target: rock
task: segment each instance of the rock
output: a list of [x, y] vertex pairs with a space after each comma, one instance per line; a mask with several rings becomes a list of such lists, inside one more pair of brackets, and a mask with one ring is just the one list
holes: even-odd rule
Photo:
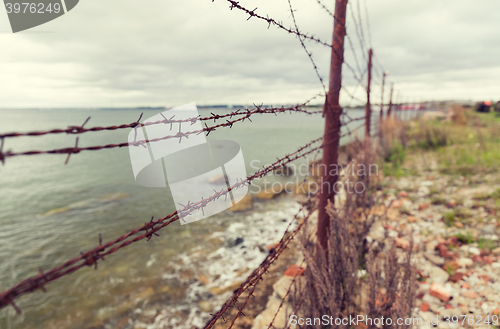
[[301, 276], [304, 274], [305, 270], [305, 269], [294, 264], [293, 264], [285, 271], [283, 275], [285, 276], [289, 276], [294, 277], [297, 275]]
[[408, 192], [406, 191], [400, 191], [397, 195], [398, 198], [404, 198], [408, 197]]
[[60, 208], [56, 208], [43, 213], [38, 216], [44, 217], [60, 213], [69, 211], [71, 209], [68, 207], [62, 207]]
[[468, 252], [473, 255], [479, 256], [481, 253], [481, 252], [478, 248], [474, 247], [469, 247], [469, 248]]
[[465, 226], [460, 222], [458, 221], [457, 220], [454, 224], [455, 227], [459, 228], [463, 228]]
[[429, 253], [433, 253], [439, 243], [437, 240], [433, 240], [426, 243], [426, 251]]
[[433, 266], [429, 269], [428, 270], [429, 278], [432, 282], [440, 284], [444, 284], [448, 280], [450, 275], [445, 271], [439, 267], [435, 266]]
[[142, 292], [137, 293], [134, 297], [135, 300], [143, 300], [149, 297], [154, 295], [155, 293], [154, 289], [151, 287], [150, 287], [146, 289], [141, 291]]
[[202, 274], [197, 277], [197, 280], [204, 285], [207, 285], [209, 282], [208, 277], [206, 275]]
[[456, 272], [454, 273], [450, 276], [449, 281], [453, 282], [457, 282], [464, 279], [462, 278], [467, 275], [465, 274], [460, 272]]
[[441, 257], [430, 253], [425, 253], [424, 256], [425, 258], [435, 265], [440, 266], [442, 266], [443, 265], [445, 261], [444, 258]]
[[491, 277], [485, 274], [481, 274], [483, 275], [478, 275], [478, 278], [483, 280], [485, 282], [489, 282], [490, 278]]
[[108, 202], [120, 200], [125, 199], [130, 197], [130, 195], [126, 193], [118, 192], [117, 193], [113, 193], [111, 194], [105, 195], [99, 198], [100, 201], [104, 202]]
[[208, 313], [212, 311], [212, 304], [210, 302], [206, 301], [199, 301], [198, 304], [202, 311]]
[[233, 291], [240, 287], [243, 282], [241, 281], [236, 281], [225, 287], [213, 287], [209, 289], [212, 294], [217, 295], [221, 295], [229, 291]]
[[219, 185], [220, 184], [225, 184], [229, 181], [225, 178], [227, 177], [223, 174], [222, 174], [211, 177], [207, 181], [209, 182], [207, 183]]
[[430, 194], [430, 189], [426, 186], [420, 186], [418, 190], [418, 195], [422, 197], [423, 197]]
[[409, 250], [410, 248], [410, 243], [407, 239], [401, 238], [396, 238], [395, 240], [396, 246], [405, 250]]
[[429, 290], [429, 294], [439, 299], [444, 302], [448, 302], [450, 300], [450, 296], [446, 289], [442, 286], [435, 282], [431, 285], [431, 286]]
[[458, 203], [454, 200], [452, 200], [448, 202], [447, 201], [446, 206], [449, 208], [454, 208], [457, 204]]
[[300, 194], [309, 195], [317, 193], [319, 190], [319, 183], [316, 182], [311, 180], [306, 180], [308, 181], [302, 182], [295, 187], [294, 191], [296, 194]]
[[409, 223], [413, 223], [417, 221], [417, 218], [413, 216], [408, 216], [407, 220]]
[[323, 166], [321, 162], [320, 161], [318, 162], [314, 162], [309, 165], [309, 173], [313, 176], [318, 178], [322, 176], [322, 173], [324, 173], [326, 166]]
[[423, 296], [422, 301], [428, 303], [429, 305], [433, 305], [440, 304], [441, 302], [441, 300], [433, 296], [428, 293], [427, 293]]
[[430, 306], [427, 302], [423, 302], [421, 306], [421, 311], [424, 312], [428, 312], [430, 308]]
[[229, 211], [234, 212], [243, 211], [252, 208], [253, 204], [253, 197], [251, 194], [247, 194], [239, 201], [234, 205], [232, 207], [228, 208]]
[[475, 299], [479, 298], [479, 295], [473, 291], [471, 290], [467, 290], [463, 292], [462, 291], [462, 296], [463, 296], [470, 299]]
[[473, 265], [473, 260], [469, 258], [460, 258], [456, 260], [457, 265], [461, 267], [469, 267]]
[[431, 203], [422, 203], [424, 204], [420, 204], [418, 207], [418, 209], [419, 211], [424, 210], [428, 208], [429, 208], [430, 204]]
[[492, 264], [492, 268], [495, 269], [500, 269], [500, 263], [496, 262]]
[[275, 175], [284, 176], [289, 176], [294, 175], [294, 171], [293, 168], [287, 165], [285, 165], [281, 167], [276, 169], [273, 171]]
[[[450, 305], [448, 304], [444, 307], [446, 308], [439, 313], [439, 314], [441, 318], [446, 319], [450, 319], [451, 322], [451, 320], [454, 315], [457, 316], [461, 315], [460, 314], [460, 310], [459, 309], [455, 309]], [[445, 319], [444, 321], [446, 321]]]
[[401, 200], [396, 200], [392, 203], [392, 207], [395, 208], [399, 208], [403, 205], [403, 201]]
[[258, 193], [256, 194], [256, 198], [264, 200], [269, 199], [271, 199], [280, 194], [283, 192], [283, 187], [280, 183], [277, 189], [275, 186], [273, 186], [267, 189], [262, 190]]
[[244, 238], [240, 237], [236, 238], [231, 244], [231, 247], [234, 247], [244, 242]]
[[[280, 299], [283, 299], [286, 295], [291, 285], [294, 278], [293, 276], [284, 276], [274, 283], [273, 288], [275, 292], [276, 292]], [[290, 294], [291, 293], [287, 294], [290, 295]]]
[[470, 289], [470, 285], [468, 283], [464, 283], [461, 288], [466, 289]]
[[482, 230], [482, 233], [486, 235], [492, 235], [496, 234], [496, 227], [494, 225], [488, 224], [490, 225], [485, 225]]
[[292, 312], [291, 308], [288, 304], [284, 305], [280, 308], [278, 313], [276, 314], [281, 303], [281, 299], [277, 298], [274, 296], [269, 299], [269, 300], [266, 306], [266, 309], [255, 318], [253, 322], [252, 329], [266, 329], [274, 318], [273, 326], [276, 328], [284, 328], [287, 324], [287, 313], [289, 316]]

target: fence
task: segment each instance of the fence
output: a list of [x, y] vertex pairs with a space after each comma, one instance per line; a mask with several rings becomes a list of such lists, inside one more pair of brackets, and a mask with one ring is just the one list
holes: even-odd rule
[[[259, 105], [221, 115], [211, 113], [211, 116], [177, 120], [173, 117], [154, 122], [141, 124], [142, 113], [137, 121], [119, 125], [86, 128], [90, 117], [82, 125], [44, 131], [4, 133], [0, 135], [0, 160], [4, 165], [13, 157], [58, 154], [67, 154], [65, 165], [69, 162], [71, 155], [84, 152], [126, 147], [130, 145], [143, 146], [147, 143], [168, 139], [182, 139], [194, 134], [210, 133], [219, 128], [232, 128], [256, 115], [280, 115], [286, 113], [304, 113], [309, 115], [322, 114], [326, 122], [324, 135], [305, 144], [293, 152], [282, 156], [274, 163], [264, 167], [253, 174], [229, 187], [199, 200], [194, 200], [183, 206], [182, 210], [157, 219], [152, 218], [141, 226], [111, 241], [103, 242], [100, 234], [96, 247], [51, 269], [45, 270], [40, 268], [39, 273], [24, 280], [0, 293], [0, 309], [10, 305], [20, 314], [22, 310], [15, 304], [15, 299], [38, 290], [45, 291], [48, 284], [88, 266], [98, 267], [98, 262], [132, 244], [145, 239], [149, 241], [161, 230], [178, 220], [180, 214], [185, 216], [198, 209], [202, 210], [209, 203], [222, 197], [226, 198], [230, 191], [249, 184], [298, 159], [323, 151], [323, 162], [328, 165], [338, 163], [338, 154], [337, 150], [341, 137], [353, 136], [355, 130], [350, 130], [347, 125], [360, 120], [360, 128], [365, 127], [365, 136], [369, 137], [372, 132], [378, 130], [381, 120], [392, 115], [402, 118], [403, 108], [401, 104], [392, 104], [393, 89], [391, 85], [389, 102], [384, 103], [384, 91], [386, 72], [367, 42], [371, 43], [371, 36], [366, 7], [363, 20], [360, 1], [356, 1], [357, 8], [346, 0], [337, 0], [334, 14], [319, 0], [315, 0], [334, 21], [334, 36], [332, 44], [299, 30], [291, 0], [288, 3], [294, 26], [289, 28], [277, 20], [257, 13], [257, 9], [249, 10], [237, 1], [227, 0], [230, 4], [230, 8], [245, 12], [249, 19], [258, 19], [267, 23], [268, 28], [272, 26], [296, 36], [310, 61], [324, 92], [302, 103], [289, 107], [276, 107], [266, 108]], [[333, 201], [334, 194], [320, 195], [320, 204], [311, 196], [291, 221], [279, 242], [260, 265], [234, 293], [218, 312], [214, 313], [204, 328], [212, 328], [229, 308], [233, 307], [246, 291], [244, 302], [230, 323], [229, 328], [233, 327], [237, 318], [244, 314], [244, 309], [258, 284], [269, 268], [280, 256], [288, 245], [306, 224], [312, 212], [319, 207], [320, 215], [318, 230], [320, 245], [326, 245], [326, 235], [327, 229], [324, 208], [327, 201]], [[78, 136], [73, 146], [58, 149], [21, 151], [7, 150], [8, 140], [14, 138], [32, 138], [47, 135], [80, 135], [94, 132], [136, 128], [143, 126], [161, 124], [168, 125], [173, 134], [154, 139], [136, 140], [131, 143], [124, 143], [78, 147]], [[317, 43], [332, 50], [332, 63], [328, 93], [319, 69], [306, 45], [307, 41]], [[366, 112], [365, 117], [353, 118], [340, 107], [339, 100], [341, 90], [348, 96], [345, 108], [350, 108], [354, 102], [365, 104]], [[204, 129], [187, 132], [175, 131], [175, 125], [198, 120], [204, 122]], [[355, 87], [351, 90], [342, 85], [342, 67], [346, 67], [357, 83]], [[359, 49], [356, 50], [355, 44], [345, 26], [347, 9], [349, 8]], [[381, 94], [374, 94], [375, 99], [380, 98], [380, 119], [374, 118], [370, 97], [380, 87]], [[317, 97], [325, 97], [325, 105], [323, 111], [313, 111], [306, 108]], [[354, 66], [344, 60], [344, 36], [347, 36], [348, 45], [355, 62]], [[304, 212], [304, 221], [291, 231], [291, 225]], [[366, 100], [356, 96], [359, 86], [366, 91]], [[324, 176], [325, 181], [331, 180], [335, 181], [336, 177]], [[348, 130], [342, 133], [342, 126]], [[361, 59], [368, 64], [363, 65]]]

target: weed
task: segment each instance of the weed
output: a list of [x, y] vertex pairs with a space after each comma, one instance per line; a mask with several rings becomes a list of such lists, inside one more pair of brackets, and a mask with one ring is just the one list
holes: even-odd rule
[[455, 212], [453, 211], [449, 212], [448, 212], [443, 215], [443, 220], [445, 224], [449, 227], [453, 226], [455, 221]]
[[458, 239], [461, 242], [465, 244], [469, 244], [473, 242], [474, 242], [474, 238], [473, 234], [469, 231], [468, 230], [465, 234], [461, 232], [455, 235]]
[[479, 238], [478, 241], [478, 245], [479, 249], [484, 250], [491, 250], [496, 248], [497, 246], [497, 242], [494, 240], [483, 238]]
[[436, 196], [431, 199], [431, 203], [434, 205], [444, 205], [448, 202], [447, 201], [444, 197], [440, 196]]

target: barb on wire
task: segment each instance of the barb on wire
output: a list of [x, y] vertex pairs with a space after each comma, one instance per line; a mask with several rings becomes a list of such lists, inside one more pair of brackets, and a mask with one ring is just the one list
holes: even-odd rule
[[323, 143], [315, 147], [312, 146], [322, 140], [323, 136], [312, 141], [301, 147], [294, 152], [286, 155], [270, 165], [263, 168], [245, 179], [240, 180], [225, 190], [217, 191], [211, 196], [194, 203], [188, 203], [183, 209], [156, 220], [152, 219], [141, 227], [133, 230], [122, 236], [103, 245], [100, 238], [99, 246], [76, 257], [67, 261], [59, 266], [38, 274], [20, 282], [15, 286], [0, 293], [0, 309], [5, 307], [10, 304], [15, 308], [14, 299], [22, 295], [33, 292], [40, 289], [48, 283], [56, 280], [66, 275], [73, 273], [86, 266], [96, 266], [97, 261], [131, 244], [144, 239], [151, 239], [158, 231], [176, 221], [181, 217], [185, 217], [197, 209], [201, 209], [211, 202], [227, 195], [231, 190], [248, 185], [254, 180], [262, 177], [289, 163], [306, 156], [314, 152], [323, 147]]
[[364, 44], [363, 43], [360, 30], [359, 24], [357, 20], [355, 15], [353, 6], [352, 6], [351, 2], [347, 2], [350, 7], [351, 16], [355, 26], [355, 29], [358, 40], [360, 44], [360, 48], [362, 53], [364, 63], [365, 62], [367, 62], [367, 60], [366, 55], [367, 51]]
[[[312, 53], [308, 51], [307, 47], [305, 45], [301, 36], [297, 34], [297, 36], [299, 40], [302, 47], [306, 53], [309, 58], [309, 59], [322, 86], [325, 94], [326, 94], [326, 88], [323, 79], [319, 73], [318, 68], [314, 60], [313, 61]], [[299, 30], [296, 21], [294, 11], [292, 7], [291, 0], [288, 0], [288, 2], [291, 14], [295, 28], [298, 34]]]
[[[319, 111], [309, 111], [302, 108], [308, 105], [313, 100], [322, 95], [323, 94], [318, 94], [304, 102], [291, 107], [279, 107], [263, 108], [260, 106], [253, 109], [238, 110], [234, 112], [218, 115], [211, 113], [213, 116], [205, 117], [201, 117], [189, 118], [181, 120], [175, 120], [173, 115], [169, 120], [162, 115], [164, 120], [142, 123], [141, 126], [146, 126], [164, 123], [165, 124], [174, 124], [178, 123], [191, 122], [192, 124], [198, 120], [203, 121], [214, 120], [214, 122], [218, 119], [229, 117], [246, 115], [250, 112], [252, 114], [278, 113], [287, 111], [311, 114], [319, 113]], [[84, 126], [90, 119], [90, 117], [86, 120], [82, 126], [71, 126], [65, 129], [56, 129], [44, 131], [35, 131], [23, 133], [14, 132], [10, 133], [0, 134], [0, 139], [27, 136], [39, 136], [51, 134], [82, 134], [87, 132], [108, 131], [123, 129], [134, 128], [138, 126], [143, 115], [142, 112], [138, 120], [127, 124], [108, 126], [100, 127], [84, 128]]]
[[[130, 146], [141, 146], [145, 147], [145, 143], [155, 142], [174, 138], [179, 138], [179, 142], [183, 138], [189, 138], [189, 135], [195, 134], [197, 135], [204, 132], [209, 134], [218, 128], [225, 127], [231, 128], [235, 123], [247, 120], [251, 121], [250, 117], [256, 114], [298, 112], [309, 114], [322, 113], [322, 111], [309, 111], [302, 109], [305, 103], [291, 107], [271, 108], [262, 108], [259, 105], [255, 110], [237, 111], [221, 115], [214, 115], [202, 119], [207, 120], [215, 120], [230, 117], [239, 117], [237, 119], [229, 120], [220, 124], [212, 126], [205, 125], [203, 129], [184, 132], [180, 131], [175, 134], [156, 138], [137, 141], [134, 137], [134, 142], [127, 142], [85, 147], [78, 147], [78, 141], [75, 147], [64, 148], [49, 150], [33, 150], [22, 152], [14, 152], [10, 151], [6, 153], [0, 153], [1, 159], [19, 156], [27, 156], [45, 154], [72, 154], [84, 151], [93, 151], [105, 149], [120, 148]], [[179, 125], [183, 122], [191, 122], [192, 118], [176, 121]], [[160, 120], [153, 123], [168, 123], [173, 124], [173, 121]], [[134, 123], [134, 130], [138, 127], [137, 123]], [[148, 122], [140, 126], [147, 126]], [[53, 133], [51, 131], [44, 133]]]
[[[304, 227], [315, 208], [317, 205], [310, 200], [302, 206], [289, 224], [285, 232], [280, 241], [275, 248], [270, 251], [270, 253], [257, 269], [252, 272], [245, 282], [240, 285], [240, 286], [226, 302], [219, 311], [212, 315], [212, 317], [205, 326], [204, 329], [212, 328], [220, 318], [224, 319], [223, 314], [230, 308], [235, 306], [239, 298], [245, 291], [249, 291], [243, 305], [238, 310], [238, 312], [232, 322], [228, 329], [232, 328], [237, 318], [243, 314], [243, 310], [251, 297], [258, 283], [263, 280], [263, 275], [267, 272], [269, 268], [279, 257], [288, 245], [294, 238], [300, 230]], [[298, 217], [306, 208], [308, 212], [304, 218], [303, 222], [296, 227], [293, 231], [288, 234], [289, 229]]]
[[270, 328], [273, 327], [273, 324], [279, 312], [291, 291], [292, 288], [295, 283], [296, 280], [299, 275], [300, 271], [305, 260], [302, 260], [302, 261], [299, 267], [299, 271], [296, 272], [293, 279], [288, 288], [286, 292], [281, 301], [281, 302], [268, 327], [268, 329], [272, 329]]
[[[361, 66], [360, 66], [356, 52], [354, 48], [352, 40], [350, 36], [347, 32], [347, 27], [345, 30], [345, 34], [347, 38], [356, 63], [357, 68], [360, 74], [361, 72], [362, 74]], [[325, 11], [327, 13], [336, 20], [340, 22], [340, 21], [324, 4], [321, 0], [316, 0], [316, 1]], [[362, 80], [362, 77], [359, 79]]]
[[352, 66], [344, 60], [343, 55], [339, 53], [332, 46], [332, 44], [327, 43], [312, 35], [305, 34], [297, 30], [290, 28], [285, 27], [282, 22], [277, 21], [269, 16], [264, 17], [256, 13], [257, 8], [250, 10], [240, 5], [238, 1], [232, 0], [227, 0], [230, 4], [230, 10], [235, 8], [244, 12], [249, 15], [248, 20], [253, 17], [266, 21], [268, 24], [268, 28], [272, 25], [277, 27], [291, 34], [293, 34], [308, 40], [314, 41], [319, 44], [329, 47], [333, 49], [337, 57], [342, 59], [343, 62], [346, 66], [353, 74], [356, 79], [358, 79], [356, 72]]
[[367, 22], [367, 27], [369, 43], [370, 47], [372, 47], [372, 43], [371, 30], [369, 18], [367, 6], [367, 4], [366, 0], [364, 0], [365, 13], [365, 17]]

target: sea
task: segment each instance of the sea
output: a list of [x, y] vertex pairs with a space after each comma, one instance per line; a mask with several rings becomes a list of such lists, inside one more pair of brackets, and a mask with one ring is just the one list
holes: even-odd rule
[[[46, 285], [46, 293], [39, 290], [15, 299], [16, 304], [23, 312], [18, 315], [11, 305], [0, 310], [0, 328], [35, 329], [145, 328], [149, 329], [202, 327], [211, 314], [219, 309], [235, 288], [267, 255], [267, 247], [279, 240], [299, 206], [293, 195], [285, 195], [266, 201], [255, 201], [252, 209], [241, 212], [224, 211], [208, 218], [185, 225], [175, 222], [158, 232], [160, 236], [137, 242], [100, 261], [97, 268], [87, 267]], [[134, 179], [128, 148], [124, 147], [72, 154], [67, 164], [65, 154], [49, 154], [13, 157], [0, 164], [0, 292], [29, 277], [57, 266], [74, 257], [99, 245], [99, 234], [104, 243], [141, 226], [152, 218], [159, 218], [176, 211], [169, 188], [151, 188], [140, 186]], [[321, 114], [282, 113], [255, 115], [248, 121], [235, 123], [232, 128], [221, 128], [210, 133], [207, 139], [231, 140], [240, 144], [248, 175], [273, 162], [323, 134], [324, 122]], [[81, 125], [90, 117], [85, 127], [118, 125], [136, 121], [143, 111], [143, 120], [162, 111], [155, 109], [0, 109], [0, 133], [37, 131]], [[80, 147], [126, 142], [131, 128], [74, 135], [62, 134], [31, 137], [5, 138], [3, 149], [15, 152], [73, 147], [78, 136]], [[288, 177], [273, 175], [255, 182], [248, 192], [270, 182], [302, 181], [304, 177], [299, 174]], [[226, 108], [198, 109], [202, 117], [234, 110]], [[320, 158], [322, 154], [311, 154], [308, 158], [298, 160], [297, 166]], [[364, 110], [348, 110], [351, 118], [363, 116]], [[347, 125], [351, 131], [363, 121], [357, 121]], [[362, 139], [364, 128], [359, 128], [355, 134]], [[349, 143], [351, 137], [342, 138], [341, 144]]]

